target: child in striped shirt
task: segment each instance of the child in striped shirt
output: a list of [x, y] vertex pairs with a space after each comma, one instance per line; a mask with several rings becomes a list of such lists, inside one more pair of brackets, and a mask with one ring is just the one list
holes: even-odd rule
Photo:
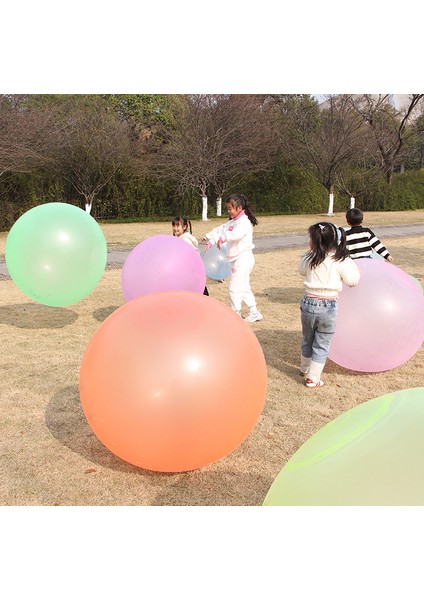
[[351, 208], [346, 213], [346, 219], [349, 227], [345, 228], [346, 236], [346, 244], [352, 259], [365, 258], [372, 258], [372, 252], [374, 251], [387, 261], [393, 262], [393, 258], [371, 229], [362, 226], [363, 218], [363, 214], [361, 210], [357, 208]]

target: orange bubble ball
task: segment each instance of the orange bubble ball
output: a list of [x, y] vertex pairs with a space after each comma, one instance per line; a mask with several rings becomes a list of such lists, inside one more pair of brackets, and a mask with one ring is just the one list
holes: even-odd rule
[[91, 338], [83, 358], [80, 374], [80, 395], [83, 409], [90, 427], [101, 442], [113, 453], [125, 461], [148, 470], [164, 472], [180, 472], [193, 470], [217, 461], [238, 447], [253, 429], [262, 411], [266, 397], [267, 371], [262, 349], [250, 326], [226, 305], [210, 297], [187, 291], [167, 291], [142, 296], [126, 303], [108, 317]]

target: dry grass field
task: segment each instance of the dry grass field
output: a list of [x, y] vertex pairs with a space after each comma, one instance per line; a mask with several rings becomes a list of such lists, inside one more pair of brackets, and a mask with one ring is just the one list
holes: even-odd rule
[[[371, 374], [350, 371], [328, 361], [324, 373], [326, 386], [315, 390], [307, 389], [298, 374], [301, 335], [298, 303], [302, 295], [301, 277], [297, 273], [298, 259], [305, 249], [300, 247], [257, 254], [251, 283], [265, 320], [250, 326], [261, 344], [268, 366], [268, 390], [264, 410], [252, 432], [240, 446], [221, 460], [192, 472], [171, 474], [146, 471], [124, 462], [109, 452], [97, 439], [86, 422], [80, 403], [78, 384], [81, 361], [90, 338], [107, 316], [124, 303], [120, 282], [121, 268], [107, 268], [100, 282], [90, 295], [76, 304], [65, 308], [53, 308], [38, 304], [25, 296], [10, 279], [0, 280], [1, 383], [0, 504], [4, 506], [260, 506], [270, 486], [285, 463], [306, 440], [336, 416], [360, 403], [392, 391], [424, 385], [424, 352], [422, 348], [405, 364], [388, 372]], [[390, 238], [386, 243], [398, 266], [424, 284], [424, 236]], [[171, 232], [168, 223], [102, 225], [109, 248], [131, 247], [150, 235]], [[257, 236], [304, 232], [309, 224], [324, 219], [322, 215], [263, 217], [255, 232]], [[408, 213], [366, 213], [368, 226], [424, 222], [424, 210]], [[229, 305], [226, 284], [208, 280], [209, 295]], [[214, 221], [192, 223], [197, 238], [215, 225]], [[5, 234], [0, 234], [0, 254], [4, 252]], [[336, 215], [334, 221], [344, 226], [343, 215]]]

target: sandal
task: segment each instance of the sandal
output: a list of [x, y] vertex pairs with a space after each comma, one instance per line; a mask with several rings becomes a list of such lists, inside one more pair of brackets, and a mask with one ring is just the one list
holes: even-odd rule
[[318, 382], [315, 382], [310, 379], [306, 379], [305, 381], [305, 385], [310, 388], [314, 388], [323, 386], [324, 385], [324, 381], [320, 379]]

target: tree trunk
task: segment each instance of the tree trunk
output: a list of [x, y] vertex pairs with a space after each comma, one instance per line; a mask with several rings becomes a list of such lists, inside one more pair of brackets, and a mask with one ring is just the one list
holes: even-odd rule
[[216, 213], [218, 217], [222, 216], [222, 200], [221, 196], [219, 196], [216, 201]]
[[334, 193], [331, 191], [330, 190], [329, 197], [329, 202], [327, 216], [333, 216], [334, 202]]
[[350, 201], [350, 206], [349, 208], [351, 209], [355, 207], [355, 197], [351, 196]]
[[206, 195], [203, 195], [202, 198], [202, 221], [206, 221], [208, 220], [207, 216], [208, 200]]
[[92, 205], [92, 203], [90, 202], [86, 202], [85, 207], [85, 211], [89, 214], [91, 213]]

